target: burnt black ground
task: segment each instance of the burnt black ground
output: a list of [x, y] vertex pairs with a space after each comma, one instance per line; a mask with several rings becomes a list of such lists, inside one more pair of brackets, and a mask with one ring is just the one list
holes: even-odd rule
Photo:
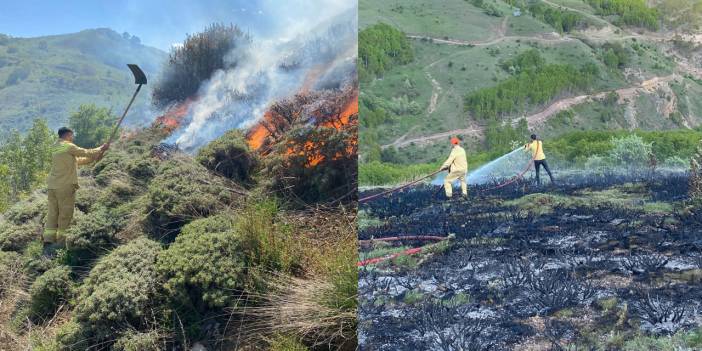
[[[495, 350], [528, 349], [525, 345], [533, 341], [552, 349], [577, 344], [587, 349], [608, 343], [595, 337], [615, 329], [625, 335], [667, 335], [699, 326], [702, 285], [699, 273], [702, 263], [702, 212], [687, 202], [687, 175], [682, 172], [662, 175], [628, 176], [617, 175], [575, 176], [560, 180], [555, 186], [534, 187], [527, 179], [491, 192], [480, 193], [491, 185], [471, 188], [469, 200], [454, 199], [446, 201], [440, 187], [422, 186], [361, 205], [360, 209], [384, 224], [359, 230], [359, 239], [404, 235], [456, 235], [447, 250], [429, 256], [415, 268], [393, 262], [361, 270], [359, 278], [360, 314], [359, 334], [362, 350]], [[602, 196], [613, 189], [624, 199], [610, 199], [617, 205], [587, 200], [589, 196]], [[662, 210], [648, 207], [663, 204]], [[552, 194], [560, 201], [550, 202]]]

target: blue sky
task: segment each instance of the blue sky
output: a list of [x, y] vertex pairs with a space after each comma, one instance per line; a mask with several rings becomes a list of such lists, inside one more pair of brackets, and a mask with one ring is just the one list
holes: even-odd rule
[[8, 34], [16, 37], [30, 37], [70, 33], [92, 28], [110, 28], [120, 33], [127, 32], [140, 38], [143, 44], [156, 47], [167, 52], [172, 44], [182, 42], [188, 33], [198, 32], [213, 22], [233, 23], [250, 32], [254, 37], [267, 38], [279, 35], [288, 28], [298, 26], [297, 17], [309, 17], [312, 12], [324, 16], [325, 9], [335, 7], [349, 1], [335, 0], [316, 0], [312, 1], [296, 0], [258, 0], [254, 1], [234, 0], [70, 0], [63, 1], [49, 0], [0, 0], [0, 33]]

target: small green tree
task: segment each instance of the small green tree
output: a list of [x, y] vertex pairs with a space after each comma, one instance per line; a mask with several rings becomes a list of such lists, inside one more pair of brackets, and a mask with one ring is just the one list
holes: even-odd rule
[[93, 104], [82, 104], [77, 111], [72, 113], [69, 119], [69, 127], [74, 130], [75, 135], [74, 142], [81, 147], [89, 148], [93, 148], [107, 141], [109, 137], [115, 122], [117, 121], [117, 117], [112, 114], [110, 109], [99, 107]]

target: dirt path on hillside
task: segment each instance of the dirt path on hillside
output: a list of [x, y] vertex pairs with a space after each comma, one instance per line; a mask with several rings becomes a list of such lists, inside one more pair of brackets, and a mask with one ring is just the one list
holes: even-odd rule
[[[614, 92], [619, 96], [619, 103], [627, 103], [631, 104], [636, 96], [643, 92], [653, 92], [661, 86], [665, 90], [669, 89], [668, 82], [680, 77], [676, 74], [671, 75], [660, 77], [656, 77], [643, 81], [635, 86], [609, 91], [560, 99], [552, 103], [539, 112], [528, 116], [515, 118], [512, 119], [512, 124], [516, 125], [522, 118], [526, 119], [527, 123], [530, 128], [541, 125], [546, 122], [549, 118], [562, 111], [585, 102], [603, 98], [609, 93]], [[477, 125], [466, 128], [457, 129], [413, 138], [407, 138], [409, 132], [391, 143], [382, 146], [383, 149], [390, 147], [401, 148], [414, 144], [425, 144], [437, 140], [445, 139], [454, 135], [465, 135], [478, 137], [482, 137], [484, 132], [484, 126]], [[671, 104], [676, 104], [675, 100], [673, 99], [661, 108], [660, 112], [670, 114], [674, 108]]]
[[[566, 9], [583, 15], [605, 25], [598, 29], [578, 32], [571, 35], [561, 35], [557, 33], [544, 33], [533, 36], [506, 36], [508, 17], [503, 20], [498, 28], [494, 31], [495, 35], [491, 39], [479, 41], [470, 41], [448, 38], [439, 38], [418, 34], [407, 34], [408, 38], [418, 40], [429, 40], [441, 44], [472, 47], [493, 45], [508, 39], [530, 40], [545, 43], [556, 43], [587, 39], [602, 40], [622, 40], [634, 38], [660, 42], [670, 41], [671, 37], [665, 34], [648, 32], [640, 33], [632, 32], [616, 26], [604, 19], [581, 10], [553, 3], [547, 0], [543, 0], [546, 4], [558, 8]], [[668, 116], [677, 109], [677, 98], [668, 84], [672, 80], [681, 76], [675, 73], [667, 76], [654, 77], [629, 87], [615, 90], [571, 97], [556, 100], [540, 112], [524, 117], [513, 118], [511, 123], [515, 124], [525, 117], [530, 128], [544, 123], [551, 117], [562, 111], [594, 99], [604, 98], [608, 93], [615, 92], [619, 97], [618, 102], [626, 105], [626, 111], [632, 126], [638, 125], [633, 112], [635, 108], [635, 97], [644, 92], [652, 93], [659, 88], [671, 99], [658, 107], [658, 112], [664, 116]], [[414, 144], [422, 144], [446, 138], [452, 135], [465, 135], [482, 137], [485, 126], [476, 125], [466, 128], [457, 129], [408, 139], [411, 130], [391, 143], [382, 146], [383, 149], [390, 147], [401, 148]], [[439, 59], [424, 67], [424, 71], [432, 85], [432, 93], [427, 111], [429, 115], [436, 110], [442, 89], [438, 81], [427, 70], [444, 60], [465, 51], [461, 51]], [[674, 53], [678, 73], [689, 74], [702, 80], [702, 67], [698, 67], [689, 59]], [[698, 44], [702, 44], [702, 34], [683, 34], [683, 40], [691, 41]], [[687, 120], [683, 124], [687, 126]]]

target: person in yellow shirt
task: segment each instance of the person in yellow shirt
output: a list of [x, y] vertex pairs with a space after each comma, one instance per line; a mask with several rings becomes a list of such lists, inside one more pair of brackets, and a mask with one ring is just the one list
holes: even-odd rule
[[100, 148], [84, 149], [73, 144], [74, 133], [71, 129], [63, 127], [58, 130], [59, 139], [51, 148], [52, 165], [47, 179], [48, 199], [48, 212], [43, 237], [44, 245], [57, 244], [65, 247], [65, 232], [69, 226], [73, 217], [75, 201], [75, 193], [78, 188], [77, 166], [88, 164], [98, 159], [109, 148], [109, 144], [103, 144]]
[[531, 142], [525, 145], [524, 147], [527, 152], [530, 152], [534, 160], [534, 164], [536, 175], [537, 184], [540, 185], [540, 168], [542, 165], [549, 177], [552, 184], [554, 183], [554, 179], [546, 161], [545, 156], [543, 149], [542, 141], [538, 139], [536, 134], [531, 134]]
[[457, 178], [460, 182], [463, 197], [467, 197], [467, 185], [466, 181], [467, 165], [467, 159], [465, 150], [459, 145], [460, 141], [458, 138], [454, 137], [450, 139], [453, 147], [447, 160], [441, 166], [440, 170], [447, 170], [449, 171], [448, 175], [444, 178], [444, 183], [445, 193], [448, 198], [452, 198], [452, 184]]

